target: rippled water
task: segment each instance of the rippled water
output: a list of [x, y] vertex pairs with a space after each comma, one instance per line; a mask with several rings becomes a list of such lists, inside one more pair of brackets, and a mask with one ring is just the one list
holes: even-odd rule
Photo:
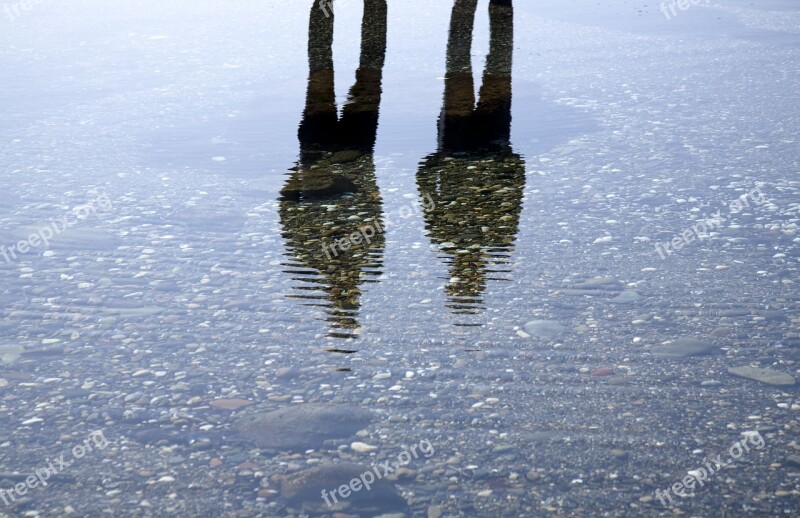
[[[437, 2], [337, 0], [333, 18], [328, 4], [265, 2], [44, 2], [0, 11], [2, 85], [0, 229], [0, 452], [1, 514], [96, 515], [114, 508], [119, 515], [264, 516], [403, 513], [416, 516], [647, 516], [674, 511], [705, 515], [798, 515], [797, 392], [794, 383], [800, 357], [798, 270], [800, 9], [789, 0], [700, 2], [687, 7], [625, 2]], [[318, 495], [417, 445], [431, 455], [416, 456], [381, 489], [362, 491], [331, 507]], [[719, 453], [733, 463], [681, 497], [661, 494]], [[45, 487], [29, 488], [24, 478], [63, 452], [73, 462]], [[100, 430], [108, 443], [79, 458], [71, 450]], [[764, 445], [734, 457], [731, 444], [758, 436]]]

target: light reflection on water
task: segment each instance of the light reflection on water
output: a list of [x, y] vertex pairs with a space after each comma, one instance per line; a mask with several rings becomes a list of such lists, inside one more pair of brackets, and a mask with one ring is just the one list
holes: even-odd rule
[[[7, 187], [0, 196], [0, 244], [18, 242], [44, 221], [100, 192], [108, 195], [114, 210], [82, 223], [44, 254], [37, 251], [0, 267], [4, 359], [0, 378], [11, 384], [2, 417], [9, 430], [46, 408], [56, 434], [80, 421], [106, 424], [124, 438], [163, 424], [170, 439], [228, 427], [233, 418], [208, 402], [221, 399], [263, 410], [315, 402], [374, 406], [381, 420], [363, 438], [389, 453], [414, 433], [437, 444], [436, 468], [405, 481], [425, 505], [439, 498], [458, 512], [491, 515], [516, 498], [537, 511], [599, 509], [610, 499], [640, 501], [645, 489], [611, 474], [631, 473], [630, 481], [683, 472], [700, 444], [728, 444], [757, 411], [767, 416], [756, 424], [792, 431], [791, 413], [762, 405], [771, 398], [790, 409], [794, 397], [726, 377], [728, 366], [757, 362], [790, 372], [797, 360], [796, 130], [793, 33], [774, 12], [756, 16], [742, 1], [688, 12], [665, 24], [651, 5], [542, 2], [493, 7], [477, 18], [475, 2], [390, 2], [341, 2], [336, 24], [310, 5], [242, 2], [235, 13], [230, 7], [176, 2], [157, 14], [141, 11], [147, 2], [125, 4], [118, 15], [85, 1], [33, 11], [3, 35], [10, 88], [1, 92], [10, 114], [0, 122]], [[730, 225], [662, 260], [652, 247], [757, 185], [767, 201], [731, 217]], [[652, 350], [685, 335], [715, 355], [658, 363]], [[767, 467], [780, 458], [758, 459], [745, 470], [759, 483], [783, 473]], [[350, 455], [348, 443], [307, 453], [314, 460]], [[247, 446], [235, 447], [230, 471], [248, 460]], [[297, 459], [259, 456], [274, 471]], [[146, 455], [157, 449], [128, 449], [124, 455]], [[766, 442], [789, 448], [776, 434]], [[713, 37], [697, 31], [722, 27]], [[29, 428], [16, 435], [36, 440]]]

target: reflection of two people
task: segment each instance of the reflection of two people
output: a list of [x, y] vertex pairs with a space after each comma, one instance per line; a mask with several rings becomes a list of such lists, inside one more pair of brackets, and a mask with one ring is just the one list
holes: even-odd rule
[[518, 231], [526, 169], [522, 158], [513, 152], [510, 141], [511, 109], [511, 71], [513, 44], [513, 9], [511, 0], [491, 0], [489, 8], [490, 24], [490, 45], [478, 101], [476, 106], [470, 53], [477, 0], [456, 0], [452, 13], [447, 52], [444, 101], [438, 124], [438, 150], [423, 161], [417, 173], [418, 188], [422, 196], [431, 196], [433, 208], [424, 211], [427, 232], [431, 239], [444, 254], [444, 258], [450, 269], [450, 279], [445, 288], [448, 295], [448, 305], [455, 314], [473, 314], [479, 311], [487, 281], [504, 272], [502, 265], [507, 264]]
[[358, 329], [357, 315], [360, 305], [360, 286], [371, 276], [379, 276], [385, 240], [382, 217], [382, 201], [376, 182], [373, 152], [377, 132], [383, 67], [385, 58], [387, 11], [386, 0], [365, 0], [361, 39], [360, 64], [348, 100], [339, 118], [335, 98], [332, 49], [334, 18], [332, 10], [321, 10], [315, 1], [310, 16], [308, 52], [309, 74], [305, 109], [299, 129], [300, 158], [281, 192], [279, 212], [288, 254], [293, 260], [288, 265], [295, 281], [301, 281], [295, 288], [308, 293], [297, 297], [307, 300], [309, 305], [326, 307], [331, 328], [330, 336], [351, 337]]

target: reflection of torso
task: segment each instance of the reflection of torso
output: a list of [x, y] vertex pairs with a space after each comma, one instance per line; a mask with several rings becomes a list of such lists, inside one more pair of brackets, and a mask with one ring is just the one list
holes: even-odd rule
[[303, 117], [298, 130], [301, 158], [281, 191], [279, 212], [288, 254], [294, 259], [288, 265], [294, 281], [303, 281], [294, 287], [306, 294], [293, 296], [308, 300], [310, 305], [326, 307], [331, 329], [329, 336], [351, 337], [358, 328], [357, 316], [360, 305], [360, 286], [371, 276], [377, 277], [380, 273], [384, 243], [381, 197], [377, 186], [373, 156], [382, 90], [382, 71], [385, 59], [387, 12], [386, 0], [364, 0], [361, 51], [355, 82], [339, 117], [335, 97], [333, 59], [333, 3], [326, 2], [327, 9], [318, 9], [316, 3], [312, 6], [309, 25], [309, 78]]
[[447, 53], [447, 68], [443, 106], [438, 123], [438, 152], [426, 158], [417, 173], [417, 181], [421, 196], [429, 196], [433, 203], [425, 211], [426, 228], [431, 239], [443, 251], [450, 270], [450, 277], [445, 289], [450, 298], [448, 306], [460, 314], [474, 314], [480, 311], [487, 280], [494, 279], [491, 275], [502, 271], [496, 266], [506, 264], [518, 231], [525, 177], [525, 166], [520, 156], [513, 153], [510, 141], [512, 84], [511, 73], [513, 42], [513, 9], [510, 0], [491, 0], [489, 7], [490, 29], [490, 50], [487, 57], [479, 99], [476, 105], [470, 50], [477, 2], [473, 0], [456, 0], [452, 11]]
[[432, 241], [446, 254], [445, 258], [450, 266], [450, 281], [445, 289], [461, 312], [470, 312], [479, 303], [487, 281], [498, 271], [495, 266], [507, 263], [518, 231], [525, 177], [524, 161], [517, 155], [509, 152], [497, 154], [435, 154], [428, 157], [417, 172], [417, 181], [421, 196], [430, 196], [432, 203], [425, 210], [426, 228]]
[[418, 183], [421, 193], [429, 195], [433, 200], [433, 208], [425, 211], [427, 225], [433, 240], [440, 244], [447, 242], [456, 243], [456, 248], [462, 248], [478, 246], [483, 249], [497, 247], [506, 247], [514, 241], [518, 229], [523, 187], [525, 183], [525, 164], [517, 154], [480, 156], [449, 156], [431, 155], [422, 165], [418, 173]]
[[[357, 329], [356, 314], [359, 307], [360, 285], [368, 281], [365, 276], [379, 276], [385, 240], [382, 221], [382, 202], [376, 182], [373, 156], [355, 151], [343, 151], [336, 153], [322, 152], [314, 164], [307, 163], [291, 175], [283, 190], [279, 208], [280, 218], [287, 249], [296, 262], [289, 263], [296, 280], [305, 281], [298, 289], [311, 292], [301, 297], [312, 300], [312, 305], [327, 306], [332, 327], [342, 329]], [[360, 238], [349, 238], [359, 232]]]

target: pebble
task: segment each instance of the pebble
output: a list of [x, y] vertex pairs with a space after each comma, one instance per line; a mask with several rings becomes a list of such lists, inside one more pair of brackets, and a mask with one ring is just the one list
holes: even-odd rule
[[376, 446], [367, 444], [362, 442], [352, 442], [350, 448], [359, 453], [367, 453], [375, 451], [378, 449]]
[[417, 471], [409, 468], [402, 467], [397, 469], [394, 473], [398, 480], [406, 480], [406, 481], [415, 479], [417, 475]]

